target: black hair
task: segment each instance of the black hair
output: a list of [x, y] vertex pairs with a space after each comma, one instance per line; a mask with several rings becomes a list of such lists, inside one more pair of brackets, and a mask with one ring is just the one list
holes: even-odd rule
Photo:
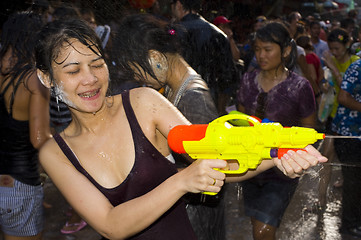
[[330, 42], [338, 42], [346, 46], [346, 45], [351, 39], [348, 33], [345, 29], [341, 28], [336, 28], [330, 32], [327, 38], [327, 41]]
[[24, 81], [26, 87], [27, 85], [27, 80], [30, 75], [34, 70], [34, 65], [35, 61], [34, 56], [34, 49], [36, 41], [36, 35], [39, 29], [43, 24], [42, 20], [40, 15], [29, 11], [22, 12], [17, 12], [11, 15], [3, 25], [1, 36], [1, 40], [0, 59], [3, 59], [8, 50], [11, 49], [12, 51], [12, 58], [16, 60], [15, 64], [11, 68], [7, 76], [12, 78], [10, 80], [14, 85], [16, 80], [19, 81]]
[[178, 29], [176, 26], [164, 21], [149, 14], [136, 14], [125, 17], [120, 23], [114, 39], [113, 44], [112, 55], [114, 59], [112, 59], [116, 66], [120, 68], [126, 78], [145, 80], [145, 76], [141, 75], [139, 71], [135, 72], [133, 69], [137, 69], [142, 70], [153, 78], [157, 79], [153, 71], [149, 61], [149, 50], [156, 50], [164, 55], [167, 53], [179, 53], [180, 50], [177, 38], [178, 33]]
[[314, 49], [313, 45], [312, 45], [310, 36], [306, 35], [302, 35], [296, 39], [296, 41], [297, 45], [298, 45], [306, 50], [309, 50], [313, 51]]
[[49, 23], [43, 27], [41, 31], [38, 36], [37, 43], [35, 50], [36, 67], [43, 72], [50, 75], [52, 81], [53, 81], [52, 62], [54, 62], [58, 56], [63, 45], [65, 43], [71, 44], [71, 40], [75, 39], [82, 43], [90, 49], [96, 54], [100, 56], [104, 56], [104, 54], [100, 40], [93, 29], [84, 21], [79, 19], [71, 19], [69, 20], [60, 20]]
[[291, 52], [286, 58], [282, 58], [284, 65], [291, 71], [294, 67], [296, 62], [297, 56], [297, 47], [295, 42], [292, 38], [289, 32], [287, 27], [282, 23], [277, 21], [271, 21], [256, 31], [252, 44], [254, 45], [255, 40], [259, 40], [263, 42], [269, 42], [274, 43], [280, 46], [282, 57], [286, 47], [291, 47]]

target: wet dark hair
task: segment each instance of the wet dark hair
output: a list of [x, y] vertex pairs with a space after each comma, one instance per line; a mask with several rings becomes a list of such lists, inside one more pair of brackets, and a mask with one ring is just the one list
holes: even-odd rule
[[294, 67], [296, 62], [297, 56], [297, 47], [295, 41], [292, 39], [287, 27], [282, 23], [277, 21], [273, 21], [268, 23], [259, 29], [257, 31], [254, 36], [252, 43], [253, 47], [254, 47], [255, 40], [259, 40], [263, 42], [269, 42], [274, 43], [280, 46], [282, 57], [286, 47], [291, 47], [291, 52], [286, 58], [282, 58], [283, 64], [291, 71]]
[[153, 78], [157, 79], [153, 71], [149, 61], [149, 50], [156, 50], [164, 55], [167, 53], [179, 53], [179, 46], [177, 38], [178, 28], [174, 25], [172, 25], [149, 14], [136, 14], [134, 15], [130, 15], [124, 18], [120, 23], [113, 41], [112, 55], [114, 59], [112, 59], [116, 66], [120, 68], [126, 78], [145, 80], [145, 76], [142, 76], [139, 72], [134, 72], [133, 68], [142, 70]]
[[330, 42], [338, 42], [344, 45], [346, 45], [350, 40], [351, 39], [348, 33], [345, 29], [341, 28], [336, 28], [330, 32], [327, 38], [327, 41]]
[[78, 19], [73, 19], [65, 21], [64, 20], [51, 22], [44, 26], [38, 36], [36, 48], [35, 49], [36, 67], [43, 72], [50, 75], [52, 81], [53, 79], [53, 74], [51, 65], [57, 57], [64, 43], [71, 44], [70, 40], [75, 39], [85, 45], [90, 49], [96, 54], [100, 56], [105, 56], [99, 39], [95, 32], [85, 21]]
[[42, 20], [40, 15], [32, 12], [18, 12], [11, 15], [8, 19], [3, 25], [1, 36], [1, 40], [0, 59], [4, 59], [4, 56], [11, 47], [12, 51], [12, 55], [13, 59], [16, 59], [16, 63], [11, 68], [8, 76], [12, 78], [10, 81], [14, 82], [17, 78], [19, 82], [20, 81], [24, 81], [26, 87], [27, 80], [30, 75], [34, 70], [34, 65], [35, 61], [34, 56], [34, 49], [36, 41], [36, 37], [37, 31], [43, 24]]

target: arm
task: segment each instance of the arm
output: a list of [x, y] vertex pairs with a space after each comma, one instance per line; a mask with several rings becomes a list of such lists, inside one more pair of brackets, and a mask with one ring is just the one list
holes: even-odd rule
[[35, 75], [35, 71], [28, 80], [28, 87], [31, 93], [29, 107], [29, 118], [30, 134], [31, 142], [34, 148], [38, 149], [51, 137], [50, 128], [49, 103], [50, 99], [50, 93], [48, 89], [42, 85], [38, 79], [36, 73]]
[[352, 110], [358, 111], [361, 112], [361, 102], [356, 101], [352, 96], [351, 94], [346, 91], [342, 89], [341, 88], [338, 97], [338, 99], [339, 103]]
[[340, 87], [340, 85], [342, 81], [342, 76], [338, 69], [337, 68], [335, 63], [332, 58], [332, 54], [328, 51], [325, 51], [323, 55], [323, 59], [326, 66], [330, 69], [333, 76], [336, 80], [336, 82]]

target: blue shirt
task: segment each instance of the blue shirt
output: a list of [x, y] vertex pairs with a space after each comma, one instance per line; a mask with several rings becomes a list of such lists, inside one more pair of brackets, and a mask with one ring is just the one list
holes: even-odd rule
[[[354, 110], [349, 109], [341, 104], [339, 104], [336, 115], [332, 123], [332, 130], [337, 133], [344, 136], [360, 136], [361, 130], [361, 112]], [[352, 63], [345, 73], [340, 88], [345, 91], [349, 93], [356, 101], [361, 102], [361, 60], [357, 60], [356, 62]]]

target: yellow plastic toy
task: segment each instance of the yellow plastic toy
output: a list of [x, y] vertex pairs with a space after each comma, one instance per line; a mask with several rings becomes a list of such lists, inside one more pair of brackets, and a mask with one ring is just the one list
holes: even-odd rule
[[214, 159], [237, 160], [239, 167], [237, 170], [219, 170], [227, 174], [241, 174], [245, 172], [249, 169], [256, 169], [263, 159], [281, 158], [289, 149], [293, 150], [302, 149], [308, 145], [325, 138], [325, 134], [319, 133], [312, 128], [296, 127], [283, 127], [280, 123], [274, 122], [262, 123], [256, 118], [240, 113], [235, 113], [222, 116], [208, 124], [180, 125], [172, 128], [168, 136], [168, 143], [171, 149], [177, 153], [186, 153], [194, 159]]

